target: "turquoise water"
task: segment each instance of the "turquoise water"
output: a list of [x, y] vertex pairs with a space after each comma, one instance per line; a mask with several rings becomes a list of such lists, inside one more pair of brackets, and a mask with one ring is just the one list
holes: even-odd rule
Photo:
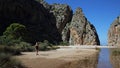
[[110, 53], [108, 48], [102, 48], [99, 54], [99, 55], [98, 59], [99, 57], [98, 62], [97, 68], [113, 68], [111, 63], [110, 62]]

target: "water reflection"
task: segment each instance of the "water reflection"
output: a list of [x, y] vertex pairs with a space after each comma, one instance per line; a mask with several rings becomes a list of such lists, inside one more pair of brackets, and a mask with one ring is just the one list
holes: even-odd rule
[[97, 68], [113, 68], [111, 63], [110, 62], [110, 57], [109, 59], [110, 53], [108, 48], [102, 48], [99, 55], [98, 63]]

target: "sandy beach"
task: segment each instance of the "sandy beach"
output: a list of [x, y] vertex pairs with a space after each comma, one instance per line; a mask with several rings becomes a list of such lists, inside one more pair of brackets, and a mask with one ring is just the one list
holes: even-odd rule
[[65, 49], [61, 50], [63, 49], [57, 49], [59, 50], [44, 51], [39, 51], [39, 55], [36, 55], [35, 52], [22, 52], [22, 55], [16, 56], [14, 57], [18, 59], [22, 62], [23, 66], [24, 65], [28, 68], [95, 68], [96, 66], [98, 54], [99, 51], [95, 49]]

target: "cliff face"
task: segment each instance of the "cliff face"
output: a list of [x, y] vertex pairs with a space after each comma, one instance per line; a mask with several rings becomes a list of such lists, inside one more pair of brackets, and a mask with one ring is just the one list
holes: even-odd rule
[[71, 9], [68, 5], [64, 4], [54, 4], [50, 5], [43, 0], [0, 0], [0, 35], [2, 35], [2, 34], [9, 25], [13, 23], [19, 23], [25, 25], [27, 29], [28, 33], [27, 32], [28, 40], [25, 41], [29, 42], [42, 41], [47, 40], [52, 43], [58, 43], [62, 41], [62, 40], [65, 41], [69, 42], [72, 44], [79, 44], [83, 45], [84, 44], [95, 45], [99, 44], [99, 39], [95, 29], [93, 25], [88, 22], [86, 18], [82, 12], [82, 11], [80, 8], [76, 10], [76, 12], [73, 16], [73, 13]]
[[70, 27], [69, 30], [70, 28], [70, 38], [69, 42], [72, 44], [88, 45], [99, 45], [100, 44], [98, 36], [94, 26], [91, 24], [90, 23], [87, 19], [82, 12], [82, 9], [80, 8], [78, 8], [73, 16]]
[[68, 30], [68, 26], [69, 28], [68, 24], [70, 24], [72, 18], [73, 12], [70, 6], [65, 4], [56, 4], [56, 3], [51, 5], [46, 2], [43, 0], [35, 0], [41, 3], [47, 10], [51, 15], [52, 13], [52, 16], [50, 16], [50, 20], [52, 21], [52, 25], [53, 23], [57, 28], [57, 29], [61, 35], [61, 37], [63, 41], [67, 41], [68, 43], [69, 39], [69, 35], [70, 35], [69, 31], [65, 31]]
[[43, 0], [36, 0], [39, 2], [42, 4], [43, 4], [43, 5], [49, 12], [49, 13], [54, 15], [55, 16], [51, 16], [51, 21], [54, 21], [51, 23], [55, 24], [58, 30], [61, 35], [63, 41], [68, 42], [69, 40], [69, 34], [70, 36], [69, 29], [69, 25], [71, 21], [73, 14], [73, 12], [70, 6], [65, 4], [54, 4], [50, 5], [46, 2]]
[[118, 17], [117, 17], [113, 23], [111, 25], [108, 32], [108, 45], [113, 45], [111, 46], [118, 45], [120, 44], [120, 16]]
[[51, 11], [49, 12], [53, 13], [56, 19], [56, 25], [58, 29], [59, 32], [61, 33], [66, 25], [66, 24], [70, 22], [72, 18], [72, 11], [70, 7], [68, 5], [64, 4], [53, 4], [51, 7]]

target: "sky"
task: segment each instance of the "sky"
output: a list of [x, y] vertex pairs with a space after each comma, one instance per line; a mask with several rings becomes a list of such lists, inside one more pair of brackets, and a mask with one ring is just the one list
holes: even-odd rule
[[45, 0], [46, 2], [50, 4], [57, 3], [64, 4], [68, 4], [75, 13], [76, 8], [80, 7], [81, 9], [82, 7], [83, 12], [88, 20], [89, 21], [94, 25], [97, 31], [101, 44], [102, 45], [107, 45], [107, 37], [108, 31], [110, 27], [110, 26], [116, 18], [116, 17], [120, 15], [120, 0]]

